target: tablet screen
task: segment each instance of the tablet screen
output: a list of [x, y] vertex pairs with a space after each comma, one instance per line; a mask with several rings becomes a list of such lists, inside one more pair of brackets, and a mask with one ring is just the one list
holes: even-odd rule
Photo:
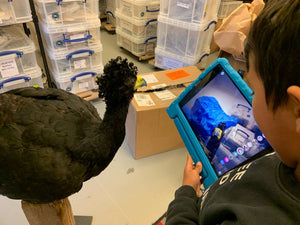
[[190, 125], [199, 142], [204, 150], [209, 160], [217, 175], [220, 176], [266, 149], [269, 144], [255, 122], [252, 112], [251, 105], [220, 65], [218, 65], [193, 88], [182, 100], [179, 105]]

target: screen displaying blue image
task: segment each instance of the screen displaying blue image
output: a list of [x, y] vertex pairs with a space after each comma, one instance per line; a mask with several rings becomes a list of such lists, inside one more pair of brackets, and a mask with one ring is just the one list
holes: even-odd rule
[[254, 119], [251, 105], [235, 85], [231, 79], [224, 70], [220, 69], [205, 78], [207, 80], [201, 82], [202, 86], [195, 86], [193, 90], [186, 96], [180, 104], [181, 109], [183, 112], [205, 152], [210, 162], [216, 173], [220, 176], [235, 167], [239, 165], [268, 147], [269, 144], [260, 130]]

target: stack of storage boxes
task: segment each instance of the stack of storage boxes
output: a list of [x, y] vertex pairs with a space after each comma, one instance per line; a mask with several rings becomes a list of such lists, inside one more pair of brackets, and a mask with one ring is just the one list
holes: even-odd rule
[[205, 67], [207, 57], [210, 51], [210, 45], [215, 26], [217, 19], [217, 15], [220, 4], [220, 0], [161, 0], [161, 10], [158, 19], [157, 42], [157, 46], [155, 50], [155, 66], [164, 69], [168, 69], [179, 68], [194, 65], [198, 63], [201, 63], [200, 67]]
[[148, 0], [117, 0], [116, 18], [116, 22], [117, 44], [127, 50], [133, 54], [137, 56], [141, 56], [154, 55], [154, 50], [156, 46], [157, 36], [157, 18], [159, 13], [160, 7], [160, 1], [158, 0], [146, 1]]
[[37, 63], [35, 52], [35, 46], [32, 40], [27, 37], [21, 25], [15, 23], [24, 23], [32, 20], [30, 6], [28, 0], [0, 0], [0, 73], [0, 93], [2, 93], [16, 88], [33, 86], [38, 87], [43, 87], [42, 73]]
[[100, 31], [99, 4], [98, 0], [91, 0], [87, 1], [77, 0], [35, 0], [35, 5], [40, 21], [39, 23], [45, 43], [45, 47], [50, 65], [50, 69], [52, 77], [56, 83], [58, 88], [77, 94], [82, 92], [89, 91], [96, 88], [95, 75], [102, 73], [103, 68], [102, 61], [102, 45], [100, 39]]

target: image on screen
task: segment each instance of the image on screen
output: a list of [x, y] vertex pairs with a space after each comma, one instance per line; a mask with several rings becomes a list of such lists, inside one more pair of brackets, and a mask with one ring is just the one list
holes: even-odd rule
[[251, 106], [247, 100], [238, 89], [224, 70], [219, 70], [214, 76], [209, 78], [209, 82], [203, 87], [193, 90], [181, 106], [183, 112], [212, 165], [216, 173], [220, 176], [229, 170], [237, 166], [266, 148], [269, 144], [260, 130], [254, 119]]

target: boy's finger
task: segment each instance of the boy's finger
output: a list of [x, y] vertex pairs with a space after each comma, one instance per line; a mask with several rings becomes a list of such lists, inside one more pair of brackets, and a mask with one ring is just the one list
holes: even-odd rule
[[194, 164], [193, 163], [192, 157], [189, 155], [191, 154], [187, 154], [187, 163], [185, 164], [190, 165]]
[[200, 173], [202, 170], [202, 166], [201, 162], [197, 162], [196, 166], [195, 167], [196, 170]]

